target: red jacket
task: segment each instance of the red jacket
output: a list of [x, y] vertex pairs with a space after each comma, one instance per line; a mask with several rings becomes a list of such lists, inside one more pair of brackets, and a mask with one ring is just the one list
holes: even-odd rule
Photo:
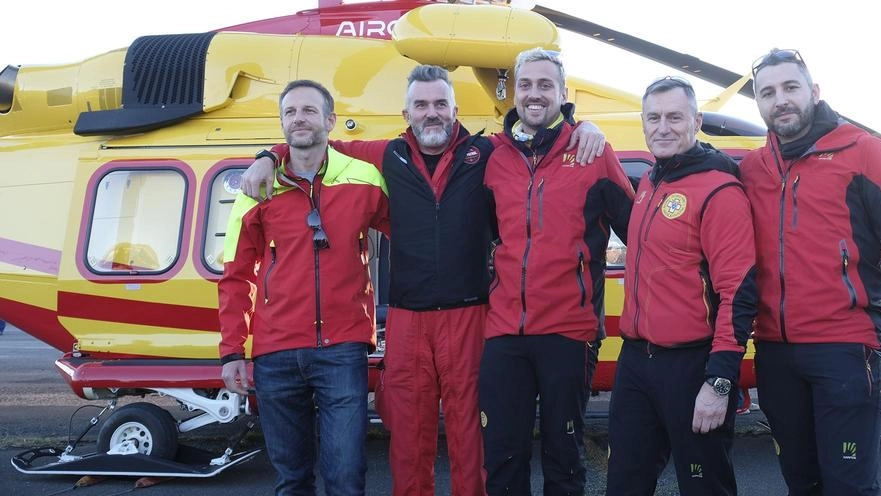
[[732, 379], [738, 378], [740, 363], [756, 312], [755, 253], [750, 206], [736, 173], [736, 162], [708, 145], [695, 147], [686, 153], [662, 160], [643, 176], [637, 191], [628, 232], [628, 245], [625, 276], [625, 301], [619, 329], [623, 338], [644, 340], [661, 347], [688, 347], [712, 343], [707, 374]]
[[881, 270], [878, 265], [881, 254], [881, 141], [851, 124], [841, 124], [818, 139], [808, 151], [791, 160], [782, 158], [776, 135], [769, 133], [767, 145], [746, 155], [741, 165], [743, 180], [755, 216], [760, 299], [754, 338], [758, 340], [799, 343], [860, 343], [873, 348], [879, 348], [878, 332], [881, 327]]
[[509, 334], [559, 334], [581, 341], [591, 341], [603, 336], [604, 259], [611, 226], [618, 233], [625, 233], [633, 197], [632, 187], [612, 148], [607, 144], [603, 154], [591, 164], [582, 166], [575, 162], [575, 153], [564, 152], [573, 128], [569, 122], [563, 122], [557, 128], [537, 134], [531, 149], [514, 143], [510, 133], [511, 126], [516, 119], [516, 111], [507, 117], [506, 136], [500, 140], [487, 165], [485, 182], [494, 197], [500, 240], [493, 257], [495, 276], [491, 289], [486, 331], [487, 338]]
[[[317, 176], [313, 194], [330, 247], [319, 251], [313, 248], [313, 229], [308, 226], [306, 218], [311, 209], [308, 180], [297, 181], [304, 187], [282, 187], [276, 181], [274, 199], [259, 204], [242, 194], [238, 195], [228, 224], [223, 276], [218, 284], [221, 332], [220, 355], [243, 354], [249, 334], [253, 336], [252, 356], [288, 349], [321, 347], [347, 342], [364, 342], [375, 346], [374, 297], [368, 271], [368, 228], [373, 227], [387, 232], [388, 204], [384, 182], [377, 168], [328, 148], [328, 161], [324, 172]], [[252, 309], [251, 286], [256, 284], [256, 297], [252, 322], [249, 327], [246, 317]]]

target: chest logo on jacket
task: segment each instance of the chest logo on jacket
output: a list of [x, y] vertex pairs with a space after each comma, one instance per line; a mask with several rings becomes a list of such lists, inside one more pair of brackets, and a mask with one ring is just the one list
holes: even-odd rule
[[[576, 160], [576, 155], [572, 153], [563, 153], [562, 158], [562, 167], [567, 168], [573, 168], [577, 165]], [[581, 166], [586, 166], [585, 164]]]
[[685, 213], [687, 205], [687, 199], [682, 193], [672, 193], [665, 200], [662, 207], [662, 214], [669, 219], [674, 219], [679, 217]]
[[464, 163], [470, 165], [474, 165], [480, 160], [481, 154], [478, 148], [472, 145], [467, 151], [464, 158]]

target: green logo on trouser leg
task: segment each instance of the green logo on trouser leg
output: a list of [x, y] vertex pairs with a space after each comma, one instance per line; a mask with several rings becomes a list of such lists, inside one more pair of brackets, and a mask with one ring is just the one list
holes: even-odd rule
[[691, 464], [690, 465], [690, 469], [691, 477], [694, 478], [701, 478], [703, 477], [702, 468], [702, 464], [693, 463]]
[[856, 460], [857, 447], [855, 442], [843, 442], [843, 454], [842, 458], [850, 460]]

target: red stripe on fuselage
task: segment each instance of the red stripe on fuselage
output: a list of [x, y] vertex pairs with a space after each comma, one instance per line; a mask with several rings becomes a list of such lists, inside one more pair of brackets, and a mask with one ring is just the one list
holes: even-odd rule
[[149, 326], [178, 328], [202, 331], [220, 331], [217, 309], [201, 307], [149, 302], [66, 292], [58, 292], [58, 315], [66, 317]]
[[55, 311], [7, 299], [0, 298], [0, 318], [14, 325], [30, 335], [63, 352], [71, 351], [73, 348], [74, 338], [59, 322]]

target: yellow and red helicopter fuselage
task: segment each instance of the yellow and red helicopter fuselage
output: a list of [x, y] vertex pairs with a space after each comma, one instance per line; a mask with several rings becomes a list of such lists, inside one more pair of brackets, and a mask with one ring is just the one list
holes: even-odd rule
[[[278, 117], [278, 94], [289, 80], [306, 78], [324, 83], [336, 97], [337, 126], [331, 139], [386, 139], [398, 135], [405, 124], [400, 116], [407, 74], [417, 62], [450, 67], [462, 122], [471, 130], [499, 131], [502, 114], [512, 106], [514, 56], [523, 49], [538, 46], [560, 50], [560, 40], [555, 25], [537, 13], [490, 5], [448, 5], [425, 1], [400, 1], [324, 8], [195, 35], [139, 38], [130, 48], [109, 52], [72, 65], [7, 68], [0, 76], [0, 207], [6, 214], [0, 229], [0, 317], [65, 353], [57, 366], [78, 396], [91, 399], [160, 388], [221, 389], [216, 283], [222, 273], [222, 249], [226, 219], [242, 170], [251, 163], [255, 152], [284, 140]], [[625, 166], [640, 170], [650, 166], [639, 119], [640, 97], [571, 76], [566, 82], [579, 119], [594, 121], [605, 133]], [[607, 338], [601, 348], [594, 389], [610, 390], [621, 340], [617, 333], [623, 298], [623, 266], [609, 266], [605, 285]], [[761, 136], [699, 136], [702, 140], [738, 154], [763, 144]], [[751, 347], [743, 366], [742, 385], [753, 385]], [[382, 273], [378, 234], [370, 270]], [[371, 357], [371, 385], [375, 384], [378, 355]]]

